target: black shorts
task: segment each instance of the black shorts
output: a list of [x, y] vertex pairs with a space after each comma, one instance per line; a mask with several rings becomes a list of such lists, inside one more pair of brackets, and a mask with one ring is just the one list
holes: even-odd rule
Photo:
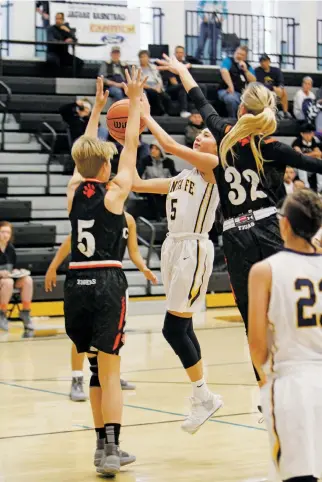
[[127, 306], [127, 281], [122, 268], [99, 268], [101, 269], [69, 270], [66, 277], [64, 289], [64, 308], [66, 332], [76, 346], [79, 353], [95, 349], [110, 354], [117, 354], [124, 343], [124, 331]]
[[248, 278], [251, 267], [256, 263], [280, 251], [283, 247], [283, 242], [280, 235], [278, 221], [275, 215], [255, 222], [254, 226], [248, 229], [240, 231], [237, 227], [223, 232], [223, 242], [225, 255], [232, 288], [239, 309], [243, 318], [247, 332], [248, 326]]

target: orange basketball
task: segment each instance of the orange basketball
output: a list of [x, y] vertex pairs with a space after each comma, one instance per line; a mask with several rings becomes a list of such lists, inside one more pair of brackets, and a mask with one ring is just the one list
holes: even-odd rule
[[[110, 108], [107, 113], [106, 119], [108, 131], [115, 140], [125, 140], [125, 132], [127, 123], [129, 108], [129, 99], [124, 99], [114, 103]], [[141, 118], [140, 123], [140, 133], [146, 128], [145, 123]]]

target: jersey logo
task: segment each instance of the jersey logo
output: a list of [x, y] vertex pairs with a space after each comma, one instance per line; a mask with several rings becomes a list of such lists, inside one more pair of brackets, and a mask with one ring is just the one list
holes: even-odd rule
[[95, 186], [92, 184], [87, 184], [84, 186], [83, 193], [89, 200], [95, 193], [97, 191], [95, 190]]

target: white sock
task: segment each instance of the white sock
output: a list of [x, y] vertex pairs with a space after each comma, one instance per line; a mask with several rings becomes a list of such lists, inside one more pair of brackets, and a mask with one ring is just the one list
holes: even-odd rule
[[202, 379], [195, 382], [192, 382], [193, 392], [193, 396], [198, 399], [203, 401], [208, 399], [209, 398], [209, 394], [210, 392], [207, 386], [207, 384], [204, 378], [202, 378]]
[[83, 377], [83, 371], [72, 371], [72, 378], [76, 378]]

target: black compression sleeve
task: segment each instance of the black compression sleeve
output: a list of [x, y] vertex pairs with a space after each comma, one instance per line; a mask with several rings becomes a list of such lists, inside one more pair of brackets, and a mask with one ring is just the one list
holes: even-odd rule
[[263, 155], [266, 160], [271, 160], [279, 162], [281, 164], [314, 173], [322, 174], [322, 160], [307, 156], [301, 153], [296, 151], [288, 145], [278, 142], [273, 142], [265, 145], [265, 152], [263, 152]]
[[221, 118], [217, 112], [213, 107], [207, 100], [199, 87], [194, 87], [189, 91], [189, 95], [192, 101], [200, 113], [207, 125], [207, 126], [216, 139], [219, 144], [226, 132], [226, 128], [228, 124], [225, 120]]

